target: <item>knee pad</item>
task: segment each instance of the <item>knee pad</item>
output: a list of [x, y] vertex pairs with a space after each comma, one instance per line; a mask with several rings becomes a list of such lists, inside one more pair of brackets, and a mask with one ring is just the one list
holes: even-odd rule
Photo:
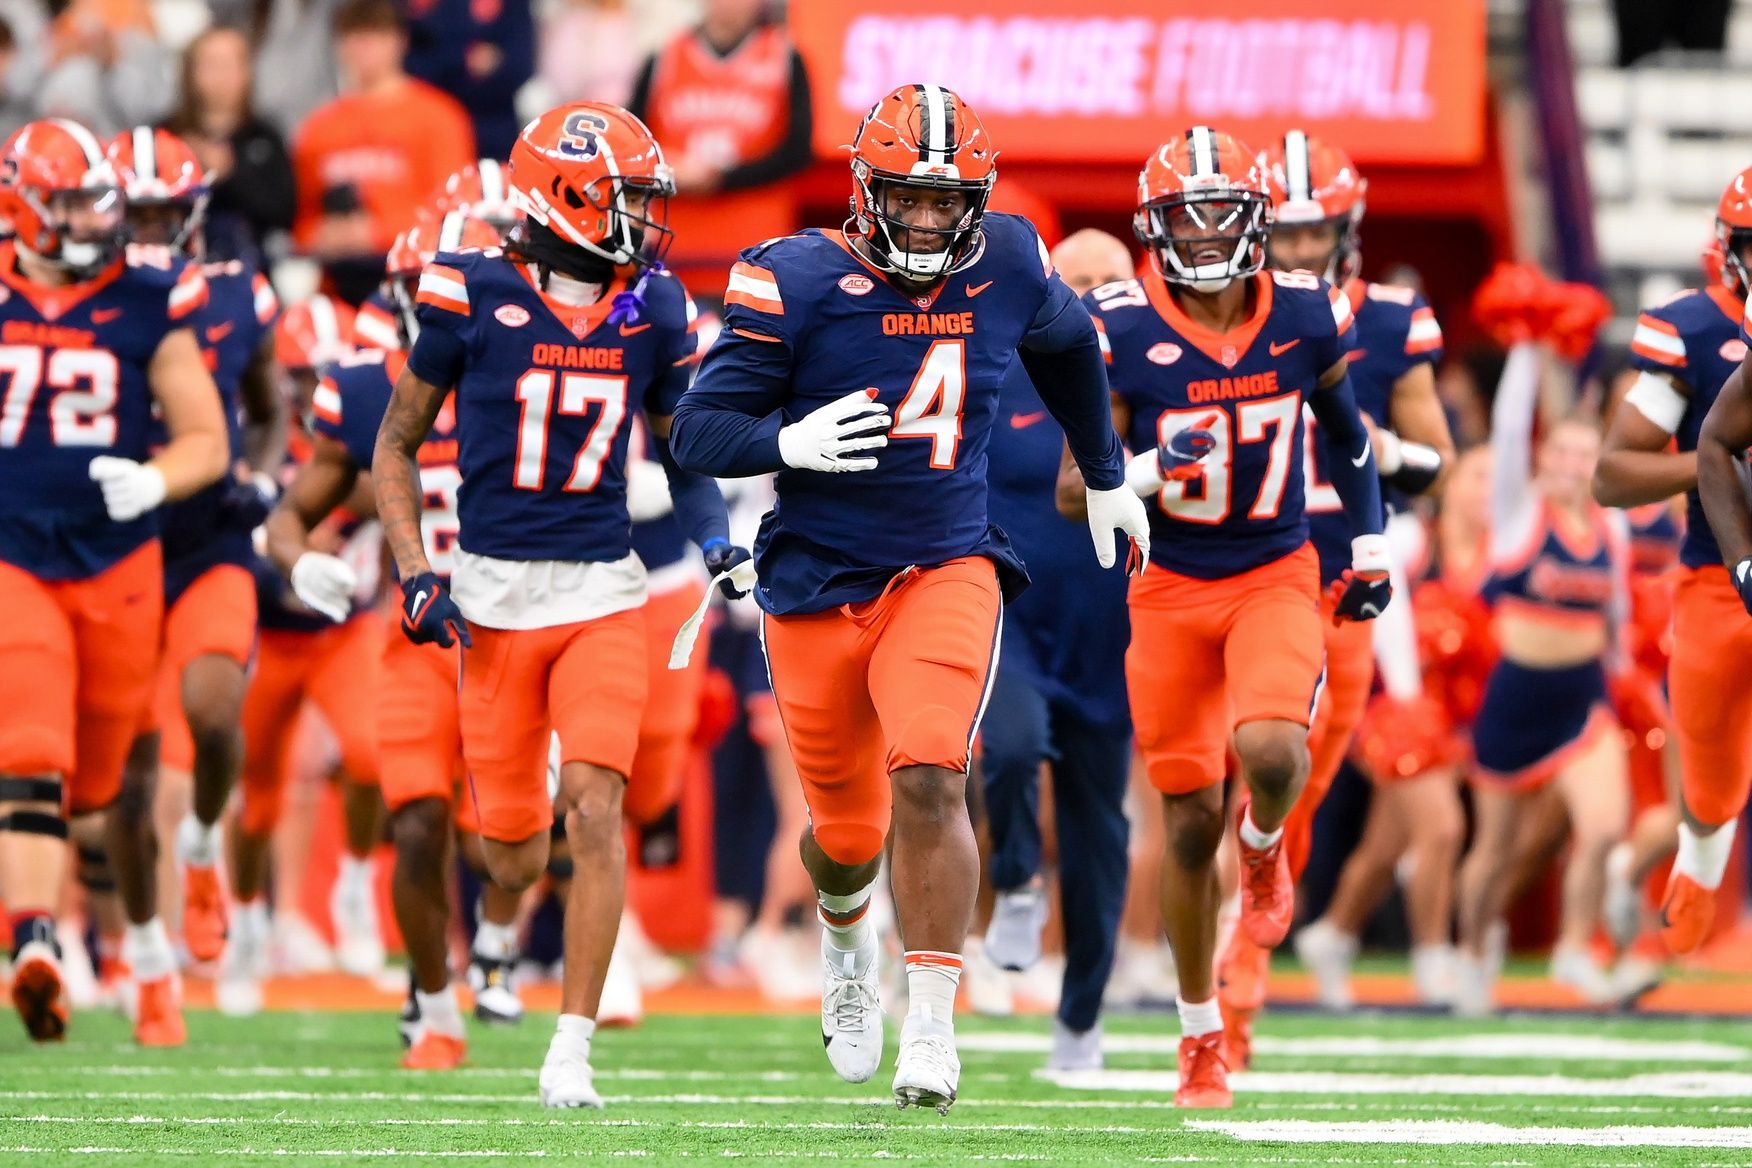
[[918, 765], [940, 767], [964, 773], [968, 770], [968, 753], [971, 728], [965, 715], [942, 705], [925, 705], [914, 712], [894, 738], [889, 751], [888, 763], [890, 771], [903, 767]]
[[857, 823], [814, 824], [813, 832], [816, 843], [828, 858], [838, 864], [850, 867], [863, 865], [875, 859], [881, 854], [885, 840], [885, 831], [873, 825]]

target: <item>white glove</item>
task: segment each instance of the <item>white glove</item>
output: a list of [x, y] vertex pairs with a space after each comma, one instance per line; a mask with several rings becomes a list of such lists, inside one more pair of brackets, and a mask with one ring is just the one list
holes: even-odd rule
[[295, 594], [306, 606], [338, 623], [347, 620], [357, 583], [355, 572], [346, 562], [335, 556], [313, 552], [304, 552], [295, 563], [290, 574], [290, 582]]
[[855, 452], [880, 449], [888, 445], [886, 432], [890, 425], [889, 408], [873, 399], [873, 390], [860, 390], [848, 394], [781, 429], [778, 436], [781, 457], [786, 465], [793, 468], [838, 473], [872, 470], [878, 466], [876, 457], [850, 458], [841, 457]]
[[156, 467], [129, 459], [110, 456], [99, 456], [92, 459], [88, 468], [89, 477], [100, 485], [105, 505], [111, 519], [117, 522], [131, 521], [159, 506], [165, 498], [166, 486], [163, 476]]
[[659, 463], [640, 458], [628, 458], [626, 478], [626, 501], [631, 521], [637, 523], [647, 522], [672, 513], [674, 506], [670, 491], [667, 474]]
[[1085, 489], [1088, 520], [1098, 562], [1102, 568], [1111, 568], [1116, 562], [1115, 528], [1121, 530], [1135, 543], [1138, 553], [1136, 564], [1128, 566], [1140, 574], [1149, 557], [1150, 539], [1148, 516], [1141, 498], [1127, 485], [1107, 490]]

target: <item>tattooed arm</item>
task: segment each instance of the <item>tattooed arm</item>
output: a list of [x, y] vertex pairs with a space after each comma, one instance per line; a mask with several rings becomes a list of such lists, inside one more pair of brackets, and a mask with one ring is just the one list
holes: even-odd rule
[[402, 370], [380, 425], [371, 468], [378, 516], [402, 580], [411, 580], [432, 570], [425, 553], [421, 530], [422, 493], [416, 454], [450, 390], [428, 383], [408, 368]]

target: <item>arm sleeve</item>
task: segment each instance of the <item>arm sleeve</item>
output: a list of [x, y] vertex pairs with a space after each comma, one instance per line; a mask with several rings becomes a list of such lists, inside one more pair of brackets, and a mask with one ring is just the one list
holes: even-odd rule
[[1108, 491], [1124, 484], [1123, 449], [1114, 428], [1103, 353], [1095, 327], [1083, 305], [1056, 274], [1048, 278], [1047, 299], [1024, 338], [1017, 354], [1047, 409], [1064, 430], [1069, 447], [1090, 489]]
[[695, 545], [703, 549], [709, 541], [716, 539], [727, 541], [729, 537], [727, 508], [718, 484], [709, 476], [688, 471], [677, 463], [666, 440], [653, 434], [650, 440], [667, 477], [674, 506], [674, 515]]
[[789, 117], [786, 135], [772, 152], [729, 169], [721, 176], [721, 189], [727, 192], [770, 184], [800, 172], [812, 162], [813, 117], [811, 89], [807, 69], [800, 54], [792, 50], [788, 101]]
[[1496, 393], [1491, 416], [1492, 477], [1491, 488], [1491, 514], [1494, 549], [1517, 547], [1522, 541], [1526, 519], [1534, 500], [1532, 485], [1532, 441], [1533, 419], [1540, 376], [1540, 360], [1536, 345], [1525, 341], [1510, 349]]
[[683, 394], [672, 415], [669, 445], [675, 462], [684, 469], [721, 478], [741, 478], [784, 470], [777, 435], [785, 423], [780, 407], [788, 395], [792, 361], [789, 346], [779, 338], [739, 323], [742, 314], [731, 310], [724, 329], [707, 354], [695, 383]]
[[1330, 479], [1337, 490], [1353, 535], [1378, 534], [1383, 530], [1384, 514], [1379, 480], [1373, 458], [1368, 432], [1362, 421], [1348, 372], [1335, 385], [1323, 390], [1317, 389], [1309, 397], [1308, 403], [1326, 434], [1330, 448], [1336, 456], [1331, 459], [1328, 471]]

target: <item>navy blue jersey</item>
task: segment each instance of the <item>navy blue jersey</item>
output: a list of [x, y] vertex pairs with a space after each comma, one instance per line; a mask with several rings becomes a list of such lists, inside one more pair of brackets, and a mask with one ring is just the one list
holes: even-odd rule
[[353, 328], [353, 343], [360, 348], [374, 348], [386, 351], [396, 351], [404, 347], [395, 306], [385, 291], [379, 286], [362, 302], [355, 316]]
[[471, 554], [518, 561], [613, 562], [624, 558], [631, 549], [624, 480], [631, 416], [641, 411], [668, 416], [686, 387], [695, 353], [694, 307], [679, 281], [664, 272], [647, 277], [637, 320], [610, 320], [612, 302], [623, 289], [618, 280], [595, 304], [580, 308], [560, 304], [535, 287], [530, 270], [493, 250], [439, 254], [421, 276], [417, 313], [421, 333], [407, 361], [416, 375], [434, 385], [454, 387], [460, 442], [459, 545]]
[[[231, 464], [244, 458], [241, 379], [272, 331], [279, 307], [266, 278], [240, 259], [202, 265], [209, 300], [194, 322], [202, 352], [219, 392], [228, 430]], [[227, 477], [182, 500], [167, 504], [160, 512], [168, 604], [210, 567], [221, 564], [249, 565], [254, 557], [249, 527], [236, 522], [224, 505], [232, 481]], [[155, 441], [164, 441], [162, 422], [155, 424]]]
[[89, 476], [89, 462], [100, 454], [144, 461], [151, 449], [153, 396], [147, 371], [164, 338], [175, 329], [188, 327], [207, 298], [201, 271], [160, 249], [135, 250], [90, 281], [52, 288], [33, 284], [17, 273], [14, 244], [0, 245], [0, 559], [44, 580], [83, 579], [99, 573], [154, 537], [160, 529], [156, 511], [122, 524], [110, 520], [99, 487]]
[[1111, 283], [1084, 295], [1109, 350], [1112, 391], [1131, 408], [1127, 445], [1134, 451], [1152, 450], [1181, 429], [1209, 429], [1218, 444], [1196, 479], [1166, 483], [1151, 505], [1151, 560], [1166, 569], [1200, 579], [1228, 578], [1291, 554], [1309, 539], [1304, 503], [1303, 405], [1321, 377], [1355, 345], [1350, 299], [1318, 278], [1305, 273], [1263, 272], [1251, 277], [1255, 306], [1249, 321], [1227, 334], [1216, 334], [1190, 321], [1175, 302], [1165, 280], [1154, 271], [1142, 278]]
[[[892, 424], [874, 470], [849, 475], [780, 468], [776, 481], [777, 503], [763, 521], [754, 551], [760, 576], [756, 600], [777, 615], [812, 612], [874, 598], [899, 571], [975, 555], [993, 559], [1007, 597], [1018, 594], [1028, 577], [1007, 536], [987, 515], [987, 458], [1002, 383], [1020, 348], [1055, 354], [1087, 344], [1095, 382], [1100, 380], [1089, 317], [1054, 271], [1032, 226], [1018, 216], [986, 214], [978, 259], [924, 294], [906, 295], [861, 257], [842, 233], [811, 229], [748, 249], [731, 273], [722, 330], [685, 401], [684, 416], [736, 415], [760, 419], [761, 441], [775, 449], [777, 429], [849, 394], [864, 391], [889, 407]], [[712, 461], [685, 447], [692, 420], [678, 416], [673, 441], [682, 464], [705, 470]], [[1112, 479], [1118, 480], [1117, 443], [1113, 455]], [[1104, 413], [1105, 397], [1086, 404]]]
[[[1359, 409], [1380, 427], [1391, 428], [1391, 395], [1400, 378], [1421, 364], [1439, 365], [1443, 351], [1443, 336], [1433, 311], [1421, 295], [1411, 289], [1357, 280], [1344, 290], [1353, 308], [1356, 336], [1348, 355], [1350, 377]], [[1303, 413], [1306, 431], [1305, 468], [1306, 505], [1311, 539], [1319, 556], [1323, 584], [1337, 580], [1351, 565], [1353, 532], [1327, 472], [1331, 453], [1310, 411]]]
[[[1741, 363], [1747, 352], [1741, 321], [1744, 306], [1723, 287], [1715, 286], [1705, 290], [1688, 290], [1640, 314], [1632, 341], [1630, 360], [1635, 368], [1671, 376], [1689, 389], [1689, 400], [1675, 435], [1680, 452], [1695, 451], [1702, 424], [1728, 375]], [[1723, 559], [1695, 488], [1687, 492], [1687, 520], [1679, 557], [1685, 566], [1698, 567], [1720, 564]]]
[[[370, 472], [378, 433], [396, 379], [407, 360], [402, 352], [360, 348], [328, 369], [313, 398], [313, 430], [342, 444], [360, 472]], [[421, 531], [424, 550], [434, 573], [447, 582], [453, 569], [453, 553], [459, 529], [457, 499], [461, 476], [458, 466], [458, 440], [454, 404], [447, 398], [435, 418], [432, 428], [416, 452], [422, 494]]]
[[1101, 569], [1091, 554], [1086, 524], [1063, 518], [1055, 507], [1055, 484], [1064, 446], [1064, 433], [1051, 416], [1019, 363], [1004, 377], [989, 449], [989, 506], [991, 519], [1009, 535], [1015, 548], [1029, 566], [1033, 585], [1005, 608], [1006, 635], [1025, 636], [1044, 675], [1049, 700], [1078, 709], [1084, 721], [1096, 726], [1129, 727], [1123, 660], [1130, 634], [1124, 573]]

